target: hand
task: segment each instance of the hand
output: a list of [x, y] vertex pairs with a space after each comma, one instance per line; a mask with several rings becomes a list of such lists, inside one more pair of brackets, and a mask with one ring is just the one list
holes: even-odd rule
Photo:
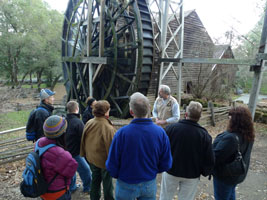
[[165, 120], [158, 120], [157, 118], [156, 123], [158, 125], [163, 125], [167, 123], [167, 121]]

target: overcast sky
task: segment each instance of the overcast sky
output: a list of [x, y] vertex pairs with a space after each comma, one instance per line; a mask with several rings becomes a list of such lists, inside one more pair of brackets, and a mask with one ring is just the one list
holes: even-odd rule
[[[235, 34], [245, 34], [252, 29], [257, 22], [262, 11], [264, 0], [184, 0], [184, 10], [190, 10], [195, 9], [207, 30], [209, 34], [212, 38], [218, 38], [223, 37], [225, 32], [231, 30], [231, 26], [235, 30]], [[52, 7], [50, 8], [56, 9], [63, 13], [64, 13], [67, 7], [68, 0], [44, 0]], [[175, 0], [173, 1], [179, 1]]]

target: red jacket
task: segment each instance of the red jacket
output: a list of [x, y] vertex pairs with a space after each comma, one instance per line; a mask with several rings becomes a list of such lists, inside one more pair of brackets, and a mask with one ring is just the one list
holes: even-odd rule
[[[53, 181], [48, 189], [50, 191], [57, 191], [65, 188], [65, 187], [70, 185], [71, 179], [74, 175], [77, 169], [78, 165], [78, 163], [74, 160], [69, 152], [58, 146], [56, 146], [48, 149], [41, 157], [41, 167], [45, 178], [48, 183], [52, 180], [55, 175], [58, 174], [54, 181]], [[49, 144], [56, 144], [55, 140], [52, 140], [45, 137], [42, 137], [39, 141], [39, 147], [43, 147]]]

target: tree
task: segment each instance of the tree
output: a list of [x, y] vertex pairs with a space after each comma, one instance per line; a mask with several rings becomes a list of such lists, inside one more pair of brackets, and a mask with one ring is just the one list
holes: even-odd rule
[[[262, 13], [260, 19], [252, 30], [251, 30], [245, 35], [240, 38], [239, 37], [240, 42], [239, 46], [236, 48], [234, 50], [235, 57], [239, 59], [251, 59], [255, 58], [257, 53], [258, 53], [260, 42], [261, 35], [263, 24], [264, 17], [267, 3], [267, 1], [264, 6], [264, 8], [262, 8]], [[248, 70], [249, 68], [239, 67], [239, 71], [237, 74], [236, 85], [241, 88], [245, 89], [245, 92], [249, 92], [249, 90], [251, 87], [251, 83], [253, 78], [253, 74]], [[261, 84], [264, 84], [265, 77], [264, 79], [263, 77], [263, 83]]]
[[[0, 43], [1, 47], [0, 52], [0, 59], [1, 63], [0, 68], [4, 73], [3, 74], [11, 83], [13, 87], [18, 86], [18, 79], [19, 75], [23, 79], [29, 74], [36, 73], [40, 83], [42, 78], [43, 74], [49, 74], [49, 71], [56, 71], [61, 74], [60, 70], [61, 32], [63, 18], [62, 14], [50, 9], [42, 0], [2, 0], [0, 3]], [[57, 78], [60, 74], [53, 75], [52, 72], [51, 78]]]

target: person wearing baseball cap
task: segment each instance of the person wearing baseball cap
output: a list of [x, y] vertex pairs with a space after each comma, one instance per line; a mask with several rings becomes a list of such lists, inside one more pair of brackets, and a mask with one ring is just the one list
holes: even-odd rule
[[38, 146], [42, 147], [46, 146], [50, 144], [55, 144], [56, 146], [49, 148], [41, 157], [41, 166], [44, 177], [47, 183], [51, 183], [48, 188], [48, 192], [40, 196], [45, 200], [54, 200], [58, 199], [67, 200], [71, 199], [71, 194], [69, 190], [70, 183], [72, 178], [77, 170], [78, 164], [72, 156], [66, 149], [65, 138], [65, 134], [68, 124], [66, 119], [62, 117], [56, 115], [52, 115], [46, 119], [43, 125], [44, 136], [38, 140]]
[[34, 129], [36, 133], [35, 137], [35, 141], [44, 136], [43, 129], [43, 125], [46, 119], [50, 116], [51, 116], [54, 109], [53, 105], [54, 103], [54, 98], [55, 92], [54, 92], [49, 89], [42, 89], [40, 92], [40, 103], [37, 107], [34, 118]]

